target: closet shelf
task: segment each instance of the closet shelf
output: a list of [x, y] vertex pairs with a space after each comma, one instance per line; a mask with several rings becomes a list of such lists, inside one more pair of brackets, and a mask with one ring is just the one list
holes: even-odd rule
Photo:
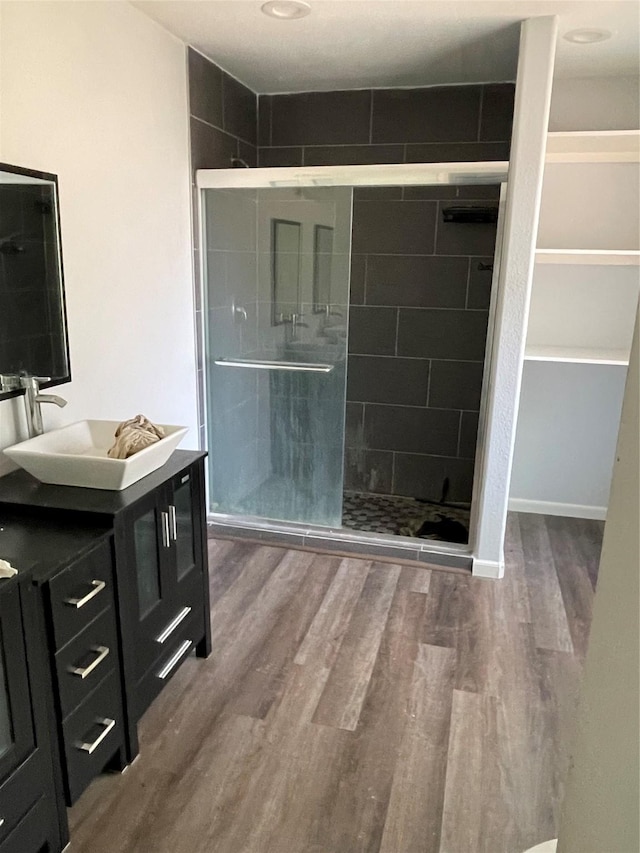
[[546, 161], [564, 163], [593, 163], [640, 162], [640, 130], [626, 130], [622, 131], [586, 131], [552, 132], [547, 135]]
[[600, 265], [640, 265], [640, 250], [575, 249], [536, 249], [536, 263], [543, 264]]
[[575, 363], [605, 365], [616, 365], [625, 366], [629, 364], [629, 352], [621, 349], [601, 349], [568, 347], [527, 345], [525, 351], [525, 361], [537, 361], [563, 363]]

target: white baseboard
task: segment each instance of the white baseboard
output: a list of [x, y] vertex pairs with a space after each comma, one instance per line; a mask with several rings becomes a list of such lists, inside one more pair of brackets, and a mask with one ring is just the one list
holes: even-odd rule
[[484, 560], [481, 560], [474, 557], [473, 559], [472, 576], [477, 577], [495, 579], [501, 579], [504, 575], [505, 566], [504, 562]]
[[599, 520], [606, 520], [607, 507], [531, 500], [516, 498], [509, 498], [508, 511], [520, 512]]

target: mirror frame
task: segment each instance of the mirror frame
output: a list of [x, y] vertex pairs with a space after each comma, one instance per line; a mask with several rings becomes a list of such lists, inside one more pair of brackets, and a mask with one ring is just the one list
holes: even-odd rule
[[[47, 388], [69, 383], [72, 379], [71, 370], [67, 309], [63, 262], [59, 196], [58, 175], [0, 162], [0, 172], [6, 172], [40, 180], [53, 184], [54, 188], [55, 222], [58, 252], [57, 251], [60, 294], [60, 309], [65, 352], [66, 356], [66, 374], [61, 377], [52, 378], [51, 381], [41, 383], [40, 388]], [[22, 396], [25, 392], [23, 388], [19, 388], [4, 391], [0, 390], [0, 401]]]
[[296, 295], [296, 309], [294, 313], [300, 313], [301, 258], [302, 254], [302, 222], [279, 218], [271, 218], [271, 239], [270, 243], [271, 259], [272, 318], [272, 326], [282, 325], [289, 321], [283, 318], [279, 320], [278, 316], [283, 313], [277, 310], [282, 301], [278, 299], [278, 225], [296, 226], [298, 233], [297, 274]]

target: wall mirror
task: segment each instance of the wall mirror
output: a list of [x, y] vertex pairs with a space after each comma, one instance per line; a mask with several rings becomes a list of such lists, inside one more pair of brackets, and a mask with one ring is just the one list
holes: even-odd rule
[[271, 219], [271, 252], [273, 300], [273, 325], [291, 321], [291, 316], [300, 313], [300, 277], [302, 228], [301, 223], [282, 219]]
[[57, 176], [0, 163], [0, 400], [21, 394], [20, 376], [25, 374], [50, 378], [42, 386], [55, 385], [70, 381], [70, 371], [59, 221]]
[[313, 291], [313, 309], [315, 313], [329, 312], [331, 304], [331, 286], [334, 228], [323, 225], [316, 225], [314, 229], [314, 268]]

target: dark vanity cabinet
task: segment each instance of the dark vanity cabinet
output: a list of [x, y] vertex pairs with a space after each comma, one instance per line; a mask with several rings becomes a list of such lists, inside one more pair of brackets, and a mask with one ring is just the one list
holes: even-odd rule
[[32, 851], [57, 853], [68, 840], [66, 822], [57, 784], [59, 778], [50, 736], [52, 705], [46, 661], [44, 634], [37, 592], [26, 574], [10, 579], [0, 580], [0, 853], [28, 853]]
[[111, 536], [105, 536], [91, 550], [44, 582], [42, 588], [49, 634], [48, 650], [54, 686], [58, 739], [61, 751], [66, 804], [72, 805], [95, 776], [106, 768], [121, 769], [126, 765], [125, 728], [114, 582], [114, 573]]
[[124, 644], [133, 652], [125, 658], [125, 671], [128, 684], [129, 713], [136, 722], [173, 673], [193, 649], [200, 657], [206, 657], [210, 650], [209, 606], [205, 524], [203, 466], [199, 463], [181, 468], [160, 485], [114, 518], [117, 559], [128, 569], [119, 575]]
[[[55, 674], [58, 717], [67, 771], [66, 799], [72, 802], [105, 758], [116, 764], [132, 759], [138, 754], [137, 721], [193, 649], [200, 658], [210, 653], [209, 588], [207, 558], [203, 451], [176, 451], [164, 466], [121, 492], [42, 484], [20, 469], [0, 479], [0, 508], [61, 527], [81, 524], [107, 538], [80, 561], [43, 583], [43, 591], [49, 623], [51, 659]], [[95, 744], [93, 765], [67, 743]], [[119, 713], [124, 719], [124, 753], [117, 738]], [[122, 685], [122, 711], [114, 699]], [[74, 709], [92, 707], [91, 714], [85, 715]], [[72, 674], [69, 667], [86, 673], [85, 677]], [[110, 697], [111, 705], [100, 703], [97, 699]], [[68, 600], [84, 602], [74, 608]], [[78, 766], [88, 769], [86, 779]]]

